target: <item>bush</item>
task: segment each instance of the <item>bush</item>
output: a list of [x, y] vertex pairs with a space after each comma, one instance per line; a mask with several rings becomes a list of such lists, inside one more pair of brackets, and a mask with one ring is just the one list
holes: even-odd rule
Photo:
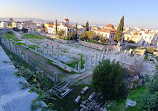
[[149, 46], [147, 49], [147, 52], [152, 53], [154, 52], [154, 47], [153, 46]]
[[124, 82], [123, 74], [123, 70], [118, 62], [116, 64], [114, 60], [111, 64], [110, 61], [111, 60], [105, 60], [103, 61], [94, 69], [92, 79], [92, 83], [94, 87], [97, 92], [101, 92], [102, 93], [104, 98], [107, 100], [115, 100], [120, 99], [125, 96], [127, 96], [127, 87]]
[[130, 43], [136, 43], [132, 40], [127, 41]]
[[158, 107], [158, 77], [154, 77], [154, 79], [148, 83], [147, 87], [147, 91], [141, 96], [141, 103], [144, 109], [145, 109], [149, 111], [157, 111]]
[[20, 30], [18, 28], [14, 27], [13, 30], [19, 32]]
[[15, 34], [11, 31], [7, 31], [8, 34]]
[[28, 29], [24, 28], [23, 28], [20, 30], [24, 33], [28, 33]]
[[58, 37], [59, 36], [63, 36], [65, 33], [65, 31], [63, 30], [61, 30], [57, 32]]
[[91, 40], [92, 41], [95, 36], [96, 38], [96, 34], [92, 31], [88, 31], [90, 32], [87, 32], [89, 40]]
[[87, 31], [86, 31], [82, 33], [79, 38], [81, 40], [89, 40]]
[[68, 37], [67, 35], [67, 40], [75, 40], [75, 36], [73, 32], [71, 33], [69, 33]]

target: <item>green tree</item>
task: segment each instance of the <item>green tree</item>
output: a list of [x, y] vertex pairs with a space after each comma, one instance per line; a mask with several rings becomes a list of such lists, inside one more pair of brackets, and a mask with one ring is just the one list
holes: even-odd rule
[[124, 16], [123, 16], [120, 21], [120, 23], [118, 27], [117, 26], [117, 30], [115, 34], [114, 39], [115, 41], [120, 42], [122, 39], [122, 35], [124, 24]]
[[9, 25], [8, 23], [9, 27], [12, 27], [12, 24], [14, 20], [12, 19], [14, 18], [10, 18], [9, 21]]
[[57, 25], [57, 19], [55, 22], [55, 26], [57, 27], [55, 27], [56, 35], [58, 34]]
[[61, 30], [57, 32], [57, 35], [61, 37], [62, 36], [66, 33], [65, 32], [64, 30]]
[[111, 62], [109, 61], [111, 60], [102, 60], [104, 61], [100, 62], [98, 66], [94, 69], [92, 79], [92, 83], [94, 87], [97, 92], [101, 92], [102, 93], [104, 98], [107, 100], [115, 100], [120, 99], [125, 96], [127, 96], [127, 88], [124, 82], [123, 74], [123, 70], [118, 62], [116, 64], [115, 61]]
[[96, 34], [92, 31], [88, 31], [90, 32], [87, 32], [88, 36], [88, 38], [92, 41], [95, 36], [96, 38]]
[[79, 38], [81, 40], [89, 40], [87, 31], [85, 31], [82, 33], [81, 34]]
[[154, 52], [154, 47], [153, 46], [149, 46], [147, 49], [147, 52], [152, 53]]
[[87, 21], [85, 29], [85, 31], [89, 31], [89, 22]]
[[140, 103], [142, 104], [143, 108], [149, 111], [157, 111], [158, 107], [158, 77], [156, 76], [152, 78], [154, 78], [154, 79], [148, 83], [146, 89], [147, 87], [147, 91], [143, 94], [142, 94], [140, 98], [141, 102]]
[[67, 35], [67, 40], [74, 40], [75, 36], [74, 35], [74, 29], [73, 32], [69, 33], [68, 37]]
[[76, 32], [75, 36], [76, 40], [78, 35], [77, 23], [76, 22], [76, 26], [75, 29], [76, 27]]
[[40, 28], [41, 30], [41, 32], [45, 32], [46, 30], [46, 28], [43, 23]]

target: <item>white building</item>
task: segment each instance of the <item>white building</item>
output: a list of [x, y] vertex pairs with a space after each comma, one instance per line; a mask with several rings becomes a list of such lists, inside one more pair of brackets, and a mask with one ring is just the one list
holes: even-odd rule
[[78, 28], [77, 33], [78, 31], [78, 35], [82, 35], [80, 34], [83, 33], [85, 30], [85, 26], [83, 25], [78, 25], [77, 28]]
[[21, 30], [23, 27], [23, 22], [16, 22], [16, 27]]
[[27, 29], [28, 29], [29, 32], [33, 32], [36, 31], [36, 23], [35, 23], [31, 20], [27, 21], [23, 21], [23, 27]]
[[[57, 25], [57, 29], [58, 31], [62, 30], [66, 31], [65, 32], [64, 36], [68, 36], [70, 32], [71, 33], [72, 33], [74, 29], [74, 33], [76, 30], [75, 25], [73, 24], [69, 24], [69, 19], [64, 19], [64, 22], [62, 22], [58, 24]], [[56, 24], [55, 21], [53, 25], [52, 23], [50, 24], [47, 23], [47, 24], [44, 25], [48, 26], [47, 29], [49, 34], [56, 34]], [[85, 26], [79, 25], [78, 28], [78, 33], [79, 35], [85, 31]]]
[[0, 21], [0, 28], [8, 27], [9, 23], [8, 21]]
[[158, 33], [154, 33], [148, 32], [144, 30], [141, 30], [139, 34], [138, 35], [136, 42], [136, 43], [145, 47], [147, 47], [151, 45], [156, 47], [157, 46], [158, 38]]
[[110, 45], [111, 44], [115, 44], [116, 42], [114, 40], [114, 36], [116, 31], [114, 26], [111, 24], [106, 25], [104, 28], [101, 29], [99, 27], [97, 30], [93, 29], [91, 30], [94, 32], [98, 35], [102, 35], [102, 36], [107, 38]]
[[4, 28], [4, 22], [2, 21], [0, 21], [0, 28]]
[[16, 27], [16, 22], [12, 22], [12, 28], [15, 27]]

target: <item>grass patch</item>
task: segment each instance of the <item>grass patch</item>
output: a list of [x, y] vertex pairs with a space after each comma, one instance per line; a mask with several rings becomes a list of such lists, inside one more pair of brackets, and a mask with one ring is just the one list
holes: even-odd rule
[[12, 34], [6, 34], [4, 39], [6, 39], [10, 40], [11, 39], [15, 41], [22, 41], [20, 40], [16, 37], [14, 33], [10, 33]]
[[74, 60], [76, 61], [72, 61], [71, 63], [67, 63], [65, 64], [71, 67], [75, 68], [75, 66], [78, 66], [79, 60]]
[[35, 35], [36, 34], [30, 34], [26, 35], [24, 35], [23, 34], [22, 39], [45, 39], [43, 37]]
[[73, 58], [74, 61], [73, 61], [69, 63], [63, 63], [71, 67], [75, 68], [75, 66], [78, 67], [78, 63], [81, 62], [81, 69], [85, 68], [84, 67], [85, 61], [83, 59], [83, 55], [81, 54], [77, 54], [80, 55], [80, 60], [76, 58]]
[[38, 46], [34, 45], [29, 45], [28, 47], [35, 50], [35, 47], [40, 48]]
[[21, 46], [22, 45], [27, 46], [23, 43], [19, 43], [19, 42], [14, 44]]
[[148, 55], [149, 54], [145, 53], [145, 60], [148, 60]]
[[142, 107], [141, 102], [141, 98], [140, 97], [143, 92], [144, 94], [146, 90], [147, 90], [145, 86], [141, 87], [139, 87], [139, 88], [135, 90], [131, 90], [129, 94], [128, 99], [132, 100], [137, 102], [135, 107], [133, 107], [125, 109], [126, 103], [126, 99], [123, 99], [117, 102], [118, 106], [117, 107], [118, 111], [125, 111], [123, 110], [130, 111], [145, 111]]

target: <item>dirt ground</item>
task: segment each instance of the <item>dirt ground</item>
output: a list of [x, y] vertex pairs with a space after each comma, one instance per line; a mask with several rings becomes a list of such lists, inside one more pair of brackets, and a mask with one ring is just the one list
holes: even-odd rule
[[36, 67], [38, 67], [44, 71], [52, 76], [53, 76], [53, 73], [56, 72], [59, 74], [63, 75], [64, 76], [65, 76], [69, 73], [64, 72], [60, 70], [55, 66], [52, 65], [48, 63], [48, 60], [40, 55], [37, 54], [23, 47], [16, 45], [16, 47], [20, 48], [22, 52], [23, 53], [27, 54], [28, 58], [29, 61], [34, 64], [38, 66]]

